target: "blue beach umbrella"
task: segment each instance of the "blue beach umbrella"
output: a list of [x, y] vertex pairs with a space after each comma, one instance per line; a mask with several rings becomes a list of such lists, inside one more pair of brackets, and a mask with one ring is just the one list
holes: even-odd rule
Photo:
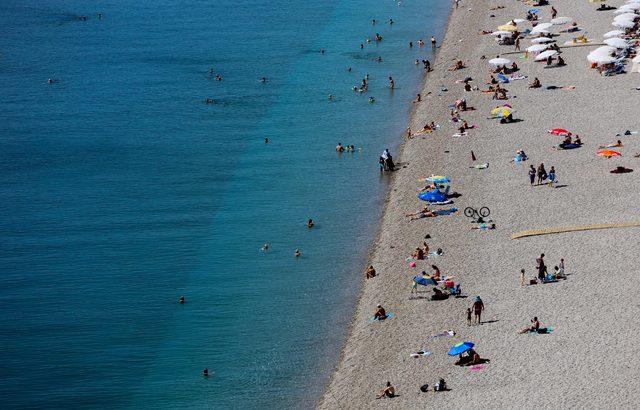
[[418, 276], [414, 276], [413, 281], [420, 285], [429, 286], [429, 285], [436, 286], [437, 284], [434, 279], [427, 277]]
[[466, 352], [471, 349], [472, 349], [474, 345], [475, 344], [469, 341], [465, 341], [467, 342], [460, 342], [456, 344], [449, 350], [448, 355], [451, 356], [456, 356]]

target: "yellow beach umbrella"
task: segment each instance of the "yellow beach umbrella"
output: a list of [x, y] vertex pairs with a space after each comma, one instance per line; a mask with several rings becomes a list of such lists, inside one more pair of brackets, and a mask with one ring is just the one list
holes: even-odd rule
[[505, 118], [509, 116], [512, 112], [513, 111], [510, 107], [504, 106], [500, 106], [502, 107], [495, 107], [495, 108], [491, 110], [491, 115], [495, 118]]
[[497, 29], [503, 31], [515, 31], [517, 30], [516, 26], [510, 25], [511, 24], [506, 24], [504, 25], [498, 26]]

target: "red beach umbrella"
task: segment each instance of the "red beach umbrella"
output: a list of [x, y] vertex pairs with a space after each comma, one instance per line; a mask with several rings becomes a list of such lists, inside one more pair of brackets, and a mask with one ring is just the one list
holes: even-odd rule
[[565, 129], [559, 128], [556, 128], [552, 129], [547, 131], [547, 132], [553, 135], [564, 136], [572, 135], [573, 134], [569, 131]]

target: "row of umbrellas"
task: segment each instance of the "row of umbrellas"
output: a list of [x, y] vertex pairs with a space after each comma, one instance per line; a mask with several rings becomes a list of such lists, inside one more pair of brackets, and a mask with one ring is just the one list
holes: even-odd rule
[[620, 60], [616, 55], [618, 51], [630, 48], [632, 45], [626, 40], [620, 37], [625, 34], [624, 29], [629, 29], [635, 27], [635, 21], [640, 18], [639, 9], [640, 11], [640, 0], [629, 0], [626, 4], [618, 8], [615, 12], [616, 16], [614, 17], [612, 25], [619, 28], [608, 32], [603, 35], [604, 39], [603, 42], [605, 45], [595, 49], [587, 55], [587, 60], [592, 63], [599, 65], [614, 63]]

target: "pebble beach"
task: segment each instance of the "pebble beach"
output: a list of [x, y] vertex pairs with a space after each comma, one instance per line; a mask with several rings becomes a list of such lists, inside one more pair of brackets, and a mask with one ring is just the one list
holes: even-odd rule
[[[323, 409], [368, 408], [417, 408], [432, 405], [444, 408], [500, 408], [633, 407], [640, 399], [640, 383], [631, 357], [637, 337], [640, 306], [637, 302], [640, 228], [634, 227], [577, 231], [512, 239], [512, 235], [525, 230], [639, 222], [640, 193], [638, 187], [640, 134], [623, 135], [626, 130], [638, 131], [640, 74], [631, 72], [630, 58], [626, 60], [626, 73], [604, 77], [586, 60], [589, 53], [602, 45], [603, 35], [613, 29], [614, 11], [596, 11], [600, 3], [570, 0], [539, 7], [539, 22], [551, 21], [551, 5], [562, 16], [571, 16], [581, 31], [561, 34], [562, 26], [551, 29], [566, 66], [548, 67], [523, 51], [533, 44], [529, 36], [522, 39], [520, 53], [511, 45], [499, 45], [493, 35], [482, 34], [523, 15], [534, 6], [521, 1], [461, 1], [452, 7], [448, 27], [409, 123], [414, 132], [432, 121], [441, 126], [436, 131], [408, 138], [395, 158], [398, 170], [393, 173], [384, 212], [369, 260], [378, 275], [363, 281], [360, 297], [340, 359], [318, 407]], [[458, 209], [458, 213], [411, 221], [406, 215], [425, 205], [416, 197], [429, 175], [444, 175], [451, 179], [451, 190], [459, 194], [452, 203], [430, 209]], [[423, 270], [430, 273], [432, 263], [461, 287], [464, 297], [432, 302], [428, 288], [412, 294], [412, 278]], [[492, 94], [484, 93], [493, 68], [487, 61], [498, 56], [515, 61], [520, 68], [517, 74], [526, 78], [501, 85], [508, 90], [508, 100], [492, 100]], [[450, 347], [461, 341], [472, 341], [481, 357], [490, 361], [474, 369], [454, 365], [456, 358], [446, 355]], [[536, 275], [536, 259], [542, 252], [550, 268], [564, 259], [567, 279], [551, 283], [528, 285]], [[489, 207], [495, 230], [476, 230], [462, 211], [467, 207]], [[557, 170], [557, 184], [530, 186], [528, 168], [542, 163]], [[477, 127], [456, 138], [459, 124], [451, 123], [450, 105], [462, 97], [473, 110], [463, 111], [460, 117]], [[422, 244], [427, 234], [430, 248], [442, 248], [443, 254], [408, 265], [407, 258], [413, 249]], [[561, 127], [581, 137], [582, 147], [570, 150], [554, 149], [563, 139], [546, 131]], [[476, 296], [481, 296], [485, 306], [482, 325], [467, 325], [466, 312]], [[492, 108], [507, 103], [513, 108], [517, 122], [502, 124], [489, 116]], [[548, 334], [518, 334], [534, 316], [553, 331]], [[605, 158], [596, 155], [600, 147], [622, 140], [621, 156]], [[392, 320], [371, 323], [369, 319], [379, 303], [395, 315]], [[423, 384], [433, 385], [440, 378], [447, 380], [448, 392], [420, 391]], [[388, 380], [395, 387], [396, 398], [375, 399]], [[517, 150], [525, 150], [529, 160], [518, 163], [511, 162]], [[567, 46], [563, 44], [583, 34], [590, 42]], [[619, 165], [636, 171], [622, 174], [610, 173]], [[465, 91], [460, 80], [469, 77], [474, 90]], [[465, 69], [449, 71], [458, 59], [464, 63]], [[410, 354], [422, 349], [431, 355], [415, 358]], [[619, 8], [625, 1], [617, 0], [606, 4]], [[543, 87], [528, 88], [535, 77]], [[521, 285], [520, 270], [525, 268], [526, 284]], [[451, 329], [455, 336], [433, 337]], [[531, 29], [529, 21], [517, 26]], [[489, 163], [483, 170], [473, 165]]]

